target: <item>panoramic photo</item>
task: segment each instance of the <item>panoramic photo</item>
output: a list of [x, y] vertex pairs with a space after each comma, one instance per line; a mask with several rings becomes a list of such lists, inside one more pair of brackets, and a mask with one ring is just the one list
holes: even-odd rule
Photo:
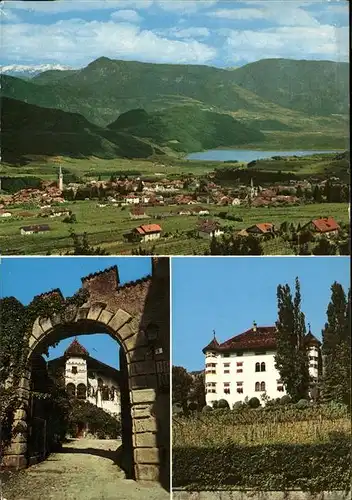
[[211, 500], [277, 499], [284, 500], [330, 498], [336, 500], [350, 500], [351, 406], [351, 342], [349, 257], [312, 259], [308, 257], [236, 258], [176, 258], [172, 258], [172, 401], [173, 405], [172, 434], [173, 440], [172, 479], [174, 500], [206, 499]]
[[349, 251], [349, 126], [348, 1], [205, 1], [121, 0], [95, 1], [57, 0], [53, 1], [4, 1], [1, 7], [1, 123], [2, 161], [0, 175], [0, 252], [4, 255], [114, 255], [347, 255]]

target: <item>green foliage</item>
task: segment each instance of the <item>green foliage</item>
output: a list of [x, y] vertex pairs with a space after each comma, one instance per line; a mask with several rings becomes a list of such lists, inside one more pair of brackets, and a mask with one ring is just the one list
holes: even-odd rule
[[192, 376], [182, 367], [176, 366], [172, 366], [172, 398], [173, 404], [177, 403], [183, 408], [184, 412], [187, 412], [187, 408], [189, 396], [193, 381]]
[[109, 253], [104, 249], [100, 247], [93, 247], [89, 245], [88, 236], [86, 232], [83, 233], [83, 235], [77, 235], [71, 228], [70, 232], [70, 236], [73, 242], [73, 253], [69, 252], [65, 255], [109, 255]]
[[336, 255], [337, 251], [337, 247], [335, 243], [331, 242], [326, 238], [325, 237], [321, 237], [318, 242], [314, 247], [312, 251], [313, 255]]
[[77, 222], [76, 215], [73, 213], [72, 213], [68, 216], [66, 216], [63, 220], [64, 223], [71, 223], [69, 224], [75, 223]]
[[277, 352], [275, 356], [275, 366], [278, 370], [284, 385], [288, 393], [295, 402], [308, 396], [309, 381], [308, 360], [308, 354], [304, 342], [304, 338], [306, 331], [304, 314], [301, 310], [301, 303], [300, 284], [298, 278], [295, 279], [295, 295], [293, 299], [288, 283], [285, 286], [279, 285], [277, 289], [278, 309], [278, 319], [276, 323], [276, 330]]
[[251, 235], [247, 236], [232, 236], [213, 237], [210, 244], [209, 253], [211, 255], [263, 255], [263, 249], [261, 244], [259, 238]]
[[218, 400], [217, 404], [217, 408], [222, 409], [229, 409], [229, 404], [225, 399], [222, 399]]
[[263, 491], [273, 490], [279, 491], [293, 489], [315, 492], [337, 490], [348, 490], [350, 486], [350, 474], [349, 465], [351, 454], [351, 447], [350, 440], [345, 438], [335, 442], [310, 445], [289, 445], [241, 446], [232, 444], [215, 447], [183, 447], [173, 446], [173, 487], [186, 487], [193, 490], [221, 489], [234, 487], [246, 489], [251, 488]]
[[309, 402], [305, 399], [301, 399], [296, 403], [296, 407], [300, 409], [307, 408], [309, 406]]
[[[48, 318], [54, 313], [59, 314], [63, 312], [67, 306], [72, 305], [81, 306], [87, 299], [87, 292], [81, 290], [73, 296], [65, 299], [55, 290], [48, 296], [36, 296], [26, 307], [13, 297], [7, 297], [0, 300], [0, 374], [0, 422], [2, 429], [1, 441], [8, 442], [11, 438], [11, 428], [14, 410], [18, 407], [21, 401], [18, 394], [19, 383], [23, 375], [24, 370], [28, 369], [27, 355], [28, 351], [28, 340], [31, 333], [34, 321], [39, 317]], [[43, 341], [41, 345], [41, 352], [45, 353], [49, 346]]]
[[220, 146], [231, 146], [264, 140], [264, 135], [256, 129], [248, 127], [228, 115], [202, 110], [195, 106], [179, 106], [160, 111], [148, 113], [140, 109], [131, 110], [123, 114], [114, 122], [109, 125], [110, 129], [150, 140], [154, 143], [162, 146], [166, 146], [178, 152], [193, 152]]
[[283, 406], [290, 404], [291, 402], [291, 397], [288, 395], [284, 395], [280, 400], [280, 404], [285, 405]]
[[1, 177], [1, 189], [10, 194], [15, 193], [21, 189], [34, 188], [40, 188], [41, 183], [41, 179], [37, 177], [28, 176], [14, 177], [9, 177]]
[[211, 406], [207, 405], [203, 407], [202, 412], [203, 413], [207, 413], [211, 411], [212, 411], [213, 408]]
[[100, 439], [108, 438], [113, 439], [120, 437], [121, 433], [121, 422], [111, 415], [102, 409], [88, 402], [75, 399], [71, 401], [71, 410], [68, 419], [68, 432], [74, 436], [77, 428], [80, 424], [88, 424], [89, 433], [96, 435]]
[[258, 398], [257, 397], [253, 397], [249, 399], [248, 404], [249, 407], [254, 409], [259, 407], [260, 406], [260, 402]]
[[322, 332], [323, 343], [322, 348], [322, 353], [324, 361], [323, 390], [323, 397], [325, 401], [332, 401], [349, 405], [351, 404], [351, 326], [350, 309], [351, 305], [350, 294], [350, 289], [347, 297], [341, 284], [334, 282], [331, 287], [331, 299], [327, 309], [327, 321]]
[[236, 401], [238, 402], [235, 402], [233, 406], [233, 410], [237, 411], [242, 409], [244, 405], [243, 404], [241, 401]]

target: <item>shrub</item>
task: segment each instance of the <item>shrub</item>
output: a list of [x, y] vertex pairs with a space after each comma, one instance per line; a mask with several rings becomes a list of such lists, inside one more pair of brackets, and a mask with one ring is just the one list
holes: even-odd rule
[[280, 399], [280, 403], [283, 405], [286, 405], [290, 403], [291, 403], [291, 397], [289, 395], [285, 395]]
[[188, 404], [188, 409], [189, 411], [193, 411], [197, 410], [197, 404], [194, 402], [192, 402]]
[[303, 409], [308, 407], [309, 406], [309, 402], [305, 399], [303, 399], [299, 400], [296, 404], [296, 407], [299, 409]]
[[258, 398], [257, 397], [253, 397], [249, 400], [248, 405], [251, 408], [258, 408], [260, 406], [260, 402]]
[[223, 445], [219, 447], [173, 447], [173, 486], [178, 487], [189, 487], [195, 490], [223, 489], [229, 487], [235, 487], [239, 489], [258, 489], [263, 491], [300, 489], [304, 491], [316, 492], [336, 490], [350, 490], [350, 471], [348, 465], [351, 453], [350, 439], [342, 438], [325, 444], [306, 445], [296, 444], [289, 445], [285, 444], [258, 446]]
[[219, 408], [218, 407], [218, 403], [220, 403], [218, 401], [214, 401], [213, 404], [212, 408], [215, 409]]
[[233, 410], [239, 410], [243, 408], [243, 403], [240, 401], [236, 401], [238, 402], [235, 402], [233, 406]]
[[208, 412], [212, 411], [212, 407], [208, 405], [207, 405], [203, 407], [202, 410], [203, 413], [210, 413]]
[[225, 409], [229, 408], [229, 403], [224, 399], [220, 399], [218, 402], [217, 408], [221, 409]]

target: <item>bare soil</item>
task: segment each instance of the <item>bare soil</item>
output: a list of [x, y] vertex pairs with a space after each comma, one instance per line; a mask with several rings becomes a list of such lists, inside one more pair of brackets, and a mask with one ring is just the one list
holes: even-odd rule
[[63, 445], [62, 451], [49, 456], [47, 460], [16, 473], [2, 474], [2, 492], [0, 487], [0, 500], [135, 500], [139, 499], [148, 500], [166, 500], [170, 498], [170, 494], [157, 484], [148, 482], [142, 483], [127, 479], [123, 470], [116, 463], [117, 451], [122, 442], [118, 440], [74, 439]]

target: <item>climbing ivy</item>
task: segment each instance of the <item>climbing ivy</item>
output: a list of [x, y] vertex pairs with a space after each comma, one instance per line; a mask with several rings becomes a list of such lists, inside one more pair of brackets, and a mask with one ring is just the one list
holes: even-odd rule
[[[58, 290], [53, 290], [50, 294], [36, 296], [26, 307], [14, 297], [7, 297], [0, 300], [0, 431], [0, 443], [9, 443], [12, 433], [13, 413], [18, 408], [21, 401], [17, 394], [20, 381], [27, 367], [28, 347], [29, 338], [31, 334], [34, 321], [39, 317], [48, 318], [54, 315], [63, 313], [68, 307], [73, 306], [79, 307], [87, 301], [89, 293], [81, 288], [74, 296], [65, 299]], [[49, 346], [43, 342], [40, 354], [47, 353]]]

